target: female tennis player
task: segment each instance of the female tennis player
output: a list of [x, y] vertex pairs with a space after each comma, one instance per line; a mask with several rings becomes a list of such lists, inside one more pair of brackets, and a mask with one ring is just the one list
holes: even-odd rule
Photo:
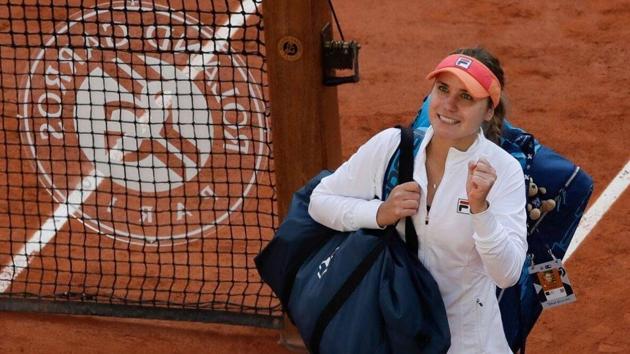
[[333, 174], [323, 179], [311, 195], [309, 214], [321, 224], [340, 231], [352, 231], [361, 228], [381, 228], [398, 223], [397, 230], [404, 237], [404, 223], [397, 222], [410, 215], [418, 234], [418, 257], [437, 281], [446, 307], [452, 342], [449, 353], [511, 353], [504, 334], [496, 294], [496, 286], [504, 288], [514, 285], [519, 279], [527, 248], [524, 176], [519, 162], [497, 145], [505, 112], [504, 94], [504, 74], [499, 61], [483, 48], [459, 49], [443, 59], [427, 77], [433, 84], [430, 94], [429, 117], [431, 123], [415, 158], [414, 181], [397, 185], [385, 201], [381, 198], [384, 175], [388, 164], [400, 141], [400, 130], [391, 128], [376, 134]]

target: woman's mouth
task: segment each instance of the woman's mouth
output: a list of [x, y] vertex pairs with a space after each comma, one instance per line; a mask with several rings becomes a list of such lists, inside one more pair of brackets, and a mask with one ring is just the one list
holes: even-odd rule
[[459, 121], [448, 117], [443, 116], [438, 114], [438, 118], [442, 123], [450, 125], [454, 125], [459, 123]]

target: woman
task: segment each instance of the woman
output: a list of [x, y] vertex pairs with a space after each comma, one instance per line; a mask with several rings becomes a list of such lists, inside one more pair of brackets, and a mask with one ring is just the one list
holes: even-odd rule
[[[385, 201], [380, 200], [386, 166], [401, 139], [399, 129], [388, 129], [374, 136], [333, 174], [323, 180], [313, 192], [309, 208], [310, 215], [321, 224], [340, 231], [349, 231], [361, 228], [381, 228], [396, 223], [402, 218], [411, 216], [418, 235], [418, 257], [437, 281], [446, 307], [452, 342], [449, 353], [511, 353], [504, 334], [496, 294], [496, 286], [504, 288], [514, 285], [519, 279], [527, 247], [526, 238], [525, 189], [522, 169], [516, 160], [490, 140], [498, 141], [505, 110], [502, 95], [504, 76], [499, 61], [482, 48], [458, 50], [444, 59], [426, 78], [433, 81], [429, 111], [431, 126], [427, 131], [415, 160], [414, 181], [397, 185]], [[405, 223], [398, 223], [397, 230], [403, 236]]]

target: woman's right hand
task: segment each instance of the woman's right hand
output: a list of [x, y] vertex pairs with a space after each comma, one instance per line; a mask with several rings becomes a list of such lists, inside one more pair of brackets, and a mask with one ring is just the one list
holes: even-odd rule
[[399, 220], [405, 217], [414, 215], [417, 213], [420, 203], [421, 188], [415, 181], [411, 181], [398, 185], [393, 189], [385, 202], [381, 204], [377, 212], [376, 221], [381, 228], [395, 223]]

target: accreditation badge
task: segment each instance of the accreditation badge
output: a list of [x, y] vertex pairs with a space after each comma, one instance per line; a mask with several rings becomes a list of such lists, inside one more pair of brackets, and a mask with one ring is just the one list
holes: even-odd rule
[[549, 308], [564, 304], [570, 303], [575, 301], [576, 297], [571, 286], [566, 270], [563, 265], [561, 260], [555, 258], [551, 261], [539, 264], [533, 264], [529, 268], [529, 274], [533, 274], [533, 285], [539, 300], [543, 308]]

